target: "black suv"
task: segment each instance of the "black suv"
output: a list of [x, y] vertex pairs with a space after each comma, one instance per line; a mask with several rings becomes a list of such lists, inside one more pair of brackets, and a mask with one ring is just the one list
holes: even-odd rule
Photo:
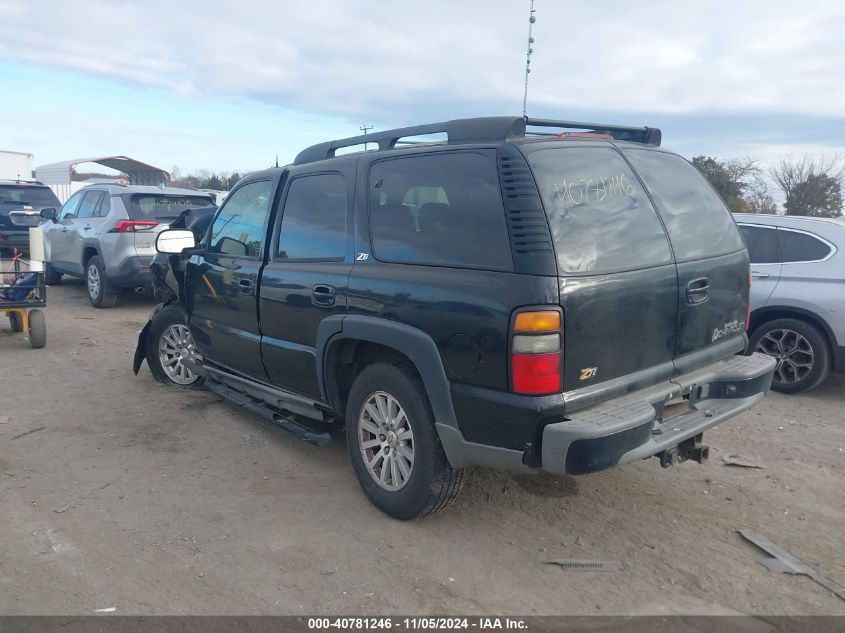
[[[765, 355], [737, 356], [745, 347], [749, 283], [748, 255], [734, 221], [718, 195], [685, 159], [659, 148], [660, 130], [507, 117], [458, 120], [319, 144], [301, 152], [292, 165], [251, 174], [237, 184], [198, 241], [190, 231], [172, 229], [159, 234], [157, 249], [173, 255], [182, 300], [159, 309], [140, 335], [135, 371], [145, 357], [157, 378], [176, 384], [204, 387], [318, 444], [330, 440], [321, 423], [343, 424], [355, 472], [367, 496], [383, 511], [401, 520], [426, 515], [444, 507], [459, 490], [464, 466], [482, 465], [516, 470], [582, 474], [657, 455], [664, 467], [685, 459], [705, 460], [702, 432], [759, 402], [771, 383], [774, 361]], [[336, 150], [366, 143], [379, 149], [337, 156]], [[446, 132], [447, 142], [425, 143], [420, 136]]]
[[48, 186], [36, 181], [0, 180], [0, 251], [7, 249], [18, 249], [27, 251], [29, 247], [29, 227], [36, 226], [42, 221], [41, 214], [42, 209], [59, 209], [62, 205], [54, 193]]

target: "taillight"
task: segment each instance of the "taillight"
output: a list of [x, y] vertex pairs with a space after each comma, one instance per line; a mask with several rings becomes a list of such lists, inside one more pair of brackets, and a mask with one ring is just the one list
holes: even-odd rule
[[119, 220], [109, 232], [116, 233], [136, 232], [150, 230], [158, 226], [158, 222], [150, 221], [124, 220]]
[[513, 392], [522, 395], [546, 395], [560, 392], [562, 388], [561, 337], [561, 313], [557, 310], [535, 310], [519, 312], [515, 315], [511, 343], [511, 383]]

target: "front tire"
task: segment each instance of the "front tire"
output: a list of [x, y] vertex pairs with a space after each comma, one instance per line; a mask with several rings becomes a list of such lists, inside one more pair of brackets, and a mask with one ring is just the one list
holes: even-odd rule
[[829, 374], [831, 367], [831, 352], [824, 334], [815, 326], [799, 319], [777, 319], [760, 325], [753, 333], [750, 339], [748, 349], [753, 352], [760, 352], [774, 357], [777, 363], [771, 389], [779, 392], [792, 394], [813, 389], [822, 383]]
[[424, 388], [418, 376], [408, 364], [396, 361], [373, 364], [362, 371], [353, 384], [348, 398], [346, 430], [347, 442], [355, 474], [365, 494], [375, 506], [394, 518], [405, 520], [424, 517], [438, 512], [450, 505], [459, 491], [464, 472], [452, 468], [445, 455], [434, 425], [434, 417]]
[[170, 386], [186, 389], [197, 389], [202, 387], [202, 377], [184, 361], [197, 361], [195, 345], [185, 321], [184, 314], [179, 306], [170, 305], [165, 307], [155, 315], [149, 330], [146, 343], [146, 359], [152, 373], [156, 380]]
[[111, 308], [115, 306], [118, 298], [118, 294], [109, 282], [106, 276], [105, 268], [99, 256], [93, 256], [89, 260], [86, 266], [86, 286], [90, 303], [97, 308]]

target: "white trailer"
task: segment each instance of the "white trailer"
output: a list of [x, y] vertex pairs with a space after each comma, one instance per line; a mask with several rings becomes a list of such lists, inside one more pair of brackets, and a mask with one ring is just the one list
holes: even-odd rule
[[28, 153], [0, 150], [0, 180], [31, 180], [33, 176], [32, 165], [32, 161], [33, 155]]

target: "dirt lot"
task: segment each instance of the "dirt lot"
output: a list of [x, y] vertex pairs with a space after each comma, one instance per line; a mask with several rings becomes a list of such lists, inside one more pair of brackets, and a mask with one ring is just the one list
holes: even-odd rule
[[[130, 370], [135, 338], [153, 304], [134, 297], [109, 311], [91, 309], [80, 284], [68, 284], [50, 290], [47, 348], [33, 351], [2, 322], [0, 344], [0, 614], [86, 614], [114, 606], [117, 614], [395, 614], [399, 613], [644, 614], [680, 613], [845, 614], [845, 604], [809, 579], [770, 572], [756, 562], [761, 555], [734, 532], [744, 527], [765, 535], [828, 576], [845, 584], [845, 487], [845, 380], [836, 376], [810, 395], [789, 398], [774, 393], [759, 407], [707, 434], [712, 460], [662, 470], [654, 459], [582, 478], [529, 477], [473, 470], [455, 508], [435, 518], [409, 524], [390, 520], [370, 505], [359, 490], [341, 441], [326, 449], [309, 446], [205, 393], [172, 390], [155, 383], [146, 369], [136, 379]], [[620, 560], [625, 571], [605, 573], [569, 573], [543, 562], [555, 558]], [[765, 469], [728, 467], [721, 458], [738, 453]]]

